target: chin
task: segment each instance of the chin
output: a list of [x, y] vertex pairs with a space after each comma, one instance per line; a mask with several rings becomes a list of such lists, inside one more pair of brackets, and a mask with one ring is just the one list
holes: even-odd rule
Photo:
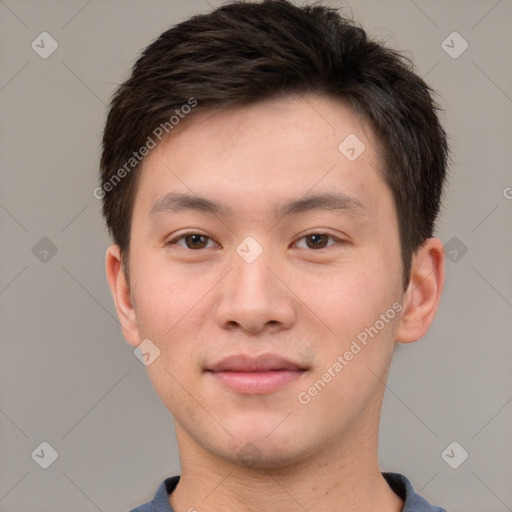
[[294, 464], [298, 462], [302, 459], [301, 454], [292, 449], [282, 449], [277, 450], [274, 446], [269, 446], [269, 443], [259, 441], [247, 441], [239, 448], [234, 451], [230, 451], [226, 456], [230, 463], [246, 468], [261, 469], [265, 469], [280, 468]]
[[[253, 435], [249, 435], [246, 431], [243, 436], [233, 436], [229, 441], [229, 445], [218, 450], [217, 455], [233, 464], [248, 468], [261, 469], [281, 468], [302, 462], [318, 451], [316, 447], [308, 445], [306, 440], [302, 441], [299, 434], [284, 430], [280, 433], [274, 432], [266, 437], [261, 430]], [[265, 432], [272, 432], [265, 428]]]

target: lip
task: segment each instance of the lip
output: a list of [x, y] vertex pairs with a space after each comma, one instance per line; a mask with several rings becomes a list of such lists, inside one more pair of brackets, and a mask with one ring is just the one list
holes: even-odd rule
[[265, 354], [254, 357], [242, 354], [226, 357], [212, 364], [207, 370], [214, 372], [260, 372], [282, 370], [303, 370], [307, 369], [299, 364], [275, 354]]
[[298, 379], [308, 370], [299, 364], [274, 354], [266, 354], [256, 357], [252, 357], [244, 355], [229, 356], [211, 365], [207, 370], [220, 384], [233, 391], [244, 394], [263, 394], [270, 393]]

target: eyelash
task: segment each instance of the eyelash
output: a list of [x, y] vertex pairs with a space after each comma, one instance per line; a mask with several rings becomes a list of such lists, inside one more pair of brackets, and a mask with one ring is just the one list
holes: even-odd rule
[[[210, 237], [198, 232], [188, 232], [182, 234], [166, 243], [167, 246], [178, 245], [177, 242], [190, 236], [197, 235], [205, 238], [211, 241], [215, 241]], [[299, 241], [315, 235], [326, 236], [330, 239], [340, 244], [346, 243], [344, 241], [327, 233], [321, 232], [311, 232], [299, 238], [294, 244], [295, 244]], [[317, 251], [331, 247], [336, 244], [332, 244], [316, 249], [306, 247], [306, 249]], [[193, 249], [186, 247], [179, 246], [186, 250], [193, 251], [199, 251], [205, 248]]]

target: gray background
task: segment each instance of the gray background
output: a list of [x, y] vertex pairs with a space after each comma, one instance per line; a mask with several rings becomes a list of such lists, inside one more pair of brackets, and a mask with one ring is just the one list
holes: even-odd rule
[[[57, 1], [0, 0], [0, 40], [1, 172], [0, 219], [2, 231], [0, 289], [2, 343], [0, 357], [0, 511], [5, 512], [124, 511], [151, 498], [159, 481], [180, 471], [171, 418], [150, 385], [144, 368], [122, 337], [104, 275], [104, 253], [109, 241], [99, 212], [100, 204], [91, 194], [96, 185], [101, 132], [107, 104], [116, 85], [126, 78], [138, 52], [168, 27], [195, 13], [205, 12], [222, 3], [211, 0], [91, 0]], [[512, 131], [511, 0], [450, 1], [368, 0], [346, 3], [332, 0], [326, 4], [342, 7], [371, 33], [395, 48], [409, 50], [419, 73], [443, 96], [444, 122], [451, 139], [453, 165], [438, 235], [448, 247], [447, 282], [439, 313], [428, 335], [419, 343], [398, 347], [389, 380], [382, 418], [380, 456], [382, 470], [404, 472], [423, 495], [453, 512], [502, 512], [512, 510], [512, 342], [512, 283], [510, 267], [512, 218], [511, 135]], [[47, 60], [40, 57], [30, 45], [42, 31], [48, 31], [60, 46]], [[453, 470], [440, 455], [455, 440], [470, 454], [466, 461]], [[455, 59], [444, 50], [441, 43], [455, 30], [470, 44], [466, 51]], [[46, 440], [59, 454], [48, 470], [38, 466], [51, 458], [49, 448], [37, 448]], [[451, 38], [445, 43], [457, 54], [463, 40]], [[462, 452], [457, 446], [451, 459], [457, 461]]]

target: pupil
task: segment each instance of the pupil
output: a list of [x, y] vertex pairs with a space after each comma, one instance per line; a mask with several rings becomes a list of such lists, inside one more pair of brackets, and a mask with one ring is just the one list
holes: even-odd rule
[[309, 238], [312, 242], [311, 246], [312, 245], [315, 247], [319, 247], [319, 246], [323, 247], [325, 246], [326, 236], [324, 235], [318, 234], [316, 235], [310, 235]]
[[204, 245], [204, 238], [206, 238], [202, 235], [189, 235], [187, 238], [187, 243], [188, 241], [189, 245], [192, 245], [196, 247], [199, 245]]

